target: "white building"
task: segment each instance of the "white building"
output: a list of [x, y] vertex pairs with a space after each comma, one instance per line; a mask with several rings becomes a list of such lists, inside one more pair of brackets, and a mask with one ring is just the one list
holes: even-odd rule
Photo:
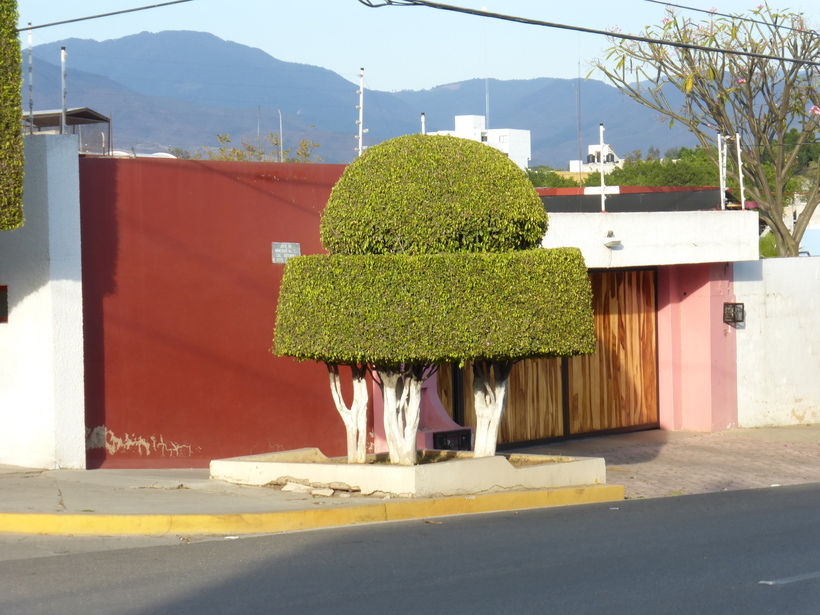
[[478, 141], [491, 146], [505, 154], [522, 169], [526, 169], [529, 165], [529, 161], [531, 157], [531, 139], [529, 130], [511, 129], [487, 129], [485, 117], [476, 115], [455, 116], [455, 131], [440, 131], [429, 134], [446, 135]]
[[623, 161], [615, 153], [609, 144], [604, 144], [602, 149], [601, 144], [588, 145], [588, 154], [585, 162], [581, 160], [571, 160], [569, 163], [569, 171], [577, 173], [582, 172], [600, 172], [601, 168], [601, 161], [603, 155], [603, 169], [605, 174], [610, 173], [615, 169], [623, 166]]

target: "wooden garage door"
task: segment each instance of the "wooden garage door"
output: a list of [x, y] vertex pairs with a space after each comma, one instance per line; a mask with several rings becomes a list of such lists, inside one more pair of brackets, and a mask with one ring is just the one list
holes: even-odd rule
[[593, 288], [593, 306], [597, 344], [595, 354], [568, 359], [570, 396], [569, 400], [570, 414], [569, 434], [575, 434], [643, 426], [658, 422], [656, 305], [656, 273], [651, 270], [593, 272], [590, 277]]
[[[597, 344], [595, 354], [567, 359], [545, 359], [521, 361], [514, 366], [511, 375], [507, 410], [500, 429], [499, 443], [551, 439], [595, 432], [654, 426], [658, 421], [656, 326], [656, 276], [653, 270], [595, 272], [590, 274], [593, 291], [593, 306]], [[468, 364], [454, 380], [449, 367], [442, 367], [439, 377], [439, 390], [444, 406], [452, 413], [454, 407], [461, 405], [462, 409], [454, 414], [464, 425], [475, 426], [475, 418], [471, 395], [472, 373]]]

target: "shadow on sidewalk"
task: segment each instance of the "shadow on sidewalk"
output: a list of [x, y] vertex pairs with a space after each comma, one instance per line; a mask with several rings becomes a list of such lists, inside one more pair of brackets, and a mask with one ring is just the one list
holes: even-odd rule
[[517, 448], [513, 452], [533, 454], [587, 457], [603, 457], [608, 464], [625, 465], [650, 462], [657, 458], [665, 446], [671, 441], [701, 435], [696, 433], [671, 432], [660, 430], [650, 430], [634, 433], [593, 437], [556, 443]]

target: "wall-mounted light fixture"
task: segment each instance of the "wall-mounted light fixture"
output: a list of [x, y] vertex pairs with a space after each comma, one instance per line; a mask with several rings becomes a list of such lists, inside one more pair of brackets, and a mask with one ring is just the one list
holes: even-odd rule
[[743, 303], [723, 303], [723, 322], [727, 324], [739, 324], [745, 322], [745, 307]]
[[621, 240], [617, 238], [612, 230], [608, 230], [604, 243], [604, 246], [610, 249], [617, 247], [621, 245]]

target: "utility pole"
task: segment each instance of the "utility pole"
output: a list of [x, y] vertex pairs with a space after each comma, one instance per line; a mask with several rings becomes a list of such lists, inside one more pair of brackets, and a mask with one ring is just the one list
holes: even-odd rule
[[600, 123], [600, 145], [599, 160], [601, 195], [601, 211], [606, 212], [605, 203], [606, 198], [605, 193], [604, 164], [605, 160], [604, 149], [604, 135], [605, 129], [603, 123]]
[[66, 47], [62, 46], [61, 49], [61, 90], [62, 94], [61, 119], [60, 134], [66, 134], [67, 97], [66, 88]]
[[34, 133], [34, 118], [33, 95], [33, 32], [31, 28], [31, 22], [29, 22], [28, 37], [28, 70], [29, 82], [28, 86], [29, 90], [29, 110], [30, 134]]
[[277, 109], [279, 116], [279, 162], [284, 162], [283, 145], [283, 131], [282, 114], [280, 109]]
[[357, 156], [360, 156], [366, 148], [363, 142], [363, 137], [367, 130], [363, 126], [363, 111], [364, 75], [364, 68], [362, 67], [359, 72], [360, 84], [357, 93], [359, 96], [359, 103], [356, 108], [359, 110], [359, 119], [355, 122], [358, 126], [358, 135], [355, 137], [358, 141], [358, 147], [356, 148]]
[[721, 210], [725, 210], [726, 206], [726, 146], [726, 139], [722, 134], [718, 133], [717, 137], [719, 173], [720, 206]]

